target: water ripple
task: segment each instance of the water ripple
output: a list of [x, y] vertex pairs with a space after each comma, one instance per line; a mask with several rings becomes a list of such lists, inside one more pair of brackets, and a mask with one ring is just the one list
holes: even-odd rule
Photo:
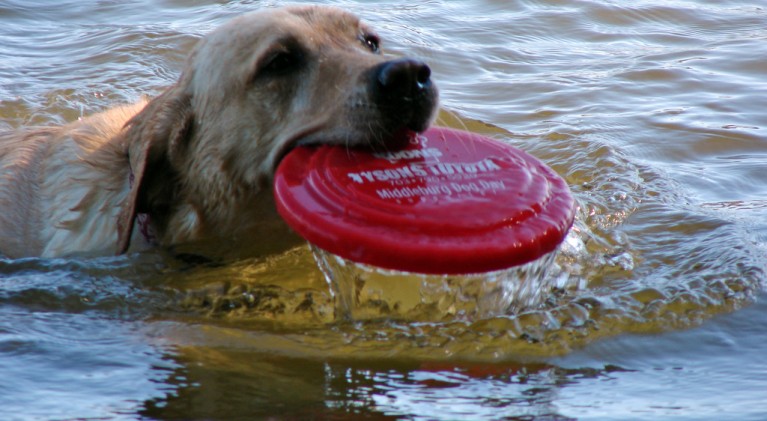
[[[419, 56], [429, 63], [442, 94], [441, 124], [476, 131], [513, 144], [543, 159], [568, 181], [580, 206], [577, 221], [558, 262], [557, 286], [543, 307], [523, 313], [459, 323], [423, 324], [394, 321], [347, 324], [332, 321], [332, 298], [306, 250], [225, 266], [185, 266], [161, 256], [133, 256], [122, 260], [0, 261], [0, 308], [9, 322], [0, 324], [0, 332], [18, 338], [0, 343], [12, 355], [30, 353], [35, 376], [67, 367], [38, 361], [35, 352], [78, 343], [76, 332], [60, 323], [75, 325], [108, 356], [121, 346], [96, 333], [118, 320], [171, 319], [153, 326], [176, 343], [220, 349], [233, 347], [306, 357], [511, 360], [561, 354], [623, 332], [652, 333], [697, 326], [719, 314], [749, 305], [764, 287], [767, 250], [767, 135], [767, 61], [767, 10], [754, 1], [639, 0], [631, 1], [500, 0], [400, 2], [368, 2], [344, 0], [331, 3], [352, 9], [380, 28], [387, 52]], [[0, 130], [32, 124], [60, 124], [144, 94], [155, 94], [175, 80], [187, 52], [201, 35], [238, 13], [286, 2], [183, 0], [76, 1], [6, 0], [0, 9]], [[82, 361], [81, 373], [96, 364], [78, 349], [67, 355]], [[466, 378], [425, 377], [434, 384], [467, 383]], [[13, 369], [9, 378], [22, 379], [23, 373]], [[696, 348], [694, 335], [682, 348]], [[36, 388], [27, 383], [21, 395]], [[0, 359], [6, 370], [12, 359]]]

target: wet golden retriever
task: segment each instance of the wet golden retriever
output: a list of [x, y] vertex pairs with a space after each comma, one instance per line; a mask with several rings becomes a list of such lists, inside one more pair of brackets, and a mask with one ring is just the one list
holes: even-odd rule
[[354, 15], [335, 8], [306, 6], [264, 10], [242, 15], [203, 38], [193, 50], [178, 81], [154, 100], [116, 108], [61, 127], [38, 127], [0, 134], [0, 254], [9, 257], [123, 253], [156, 244], [163, 246], [245, 236], [258, 223], [277, 163], [291, 148], [301, 144], [342, 144], [350, 147], [397, 148], [387, 141], [403, 130], [423, 131], [432, 122], [437, 106], [437, 91], [430, 79], [430, 68], [420, 61], [406, 58], [386, 59], [380, 51], [379, 37]]

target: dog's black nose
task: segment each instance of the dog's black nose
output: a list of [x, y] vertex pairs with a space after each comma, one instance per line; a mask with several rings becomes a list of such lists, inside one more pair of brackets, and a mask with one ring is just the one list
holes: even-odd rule
[[380, 94], [390, 99], [397, 101], [411, 101], [427, 92], [431, 85], [431, 69], [424, 63], [418, 60], [407, 58], [404, 58], [382, 63], [378, 66], [376, 74], [377, 87]]
[[407, 129], [418, 132], [426, 130], [431, 122], [438, 103], [438, 91], [431, 79], [431, 69], [423, 62], [408, 57], [394, 60], [383, 62], [371, 68], [369, 83], [371, 98], [380, 112], [381, 127], [391, 133], [403, 129]]

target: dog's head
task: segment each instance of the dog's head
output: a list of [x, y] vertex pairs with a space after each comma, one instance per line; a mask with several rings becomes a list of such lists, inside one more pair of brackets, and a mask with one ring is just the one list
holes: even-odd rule
[[427, 128], [435, 112], [438, 93], [430, 78], [430, 69], [425, 63], [411, 59], [388, 60], [383, 56], [378, 35], [354, 15], [335, 8], [321, 7], [291, 7], [243, 15], [220, 28], [202, 41], [191, 61], [190, 89], [192, 106], [202, 130], [215, 130], [217, 146], [226, 152], [225, 162], [247, 181], [270, 176], [282, 155], [296, 145], [326, 143], [378, 148], [397, 147], [385, 144], [400, 129], [421, 131]]
[[[437, 90], [431, 80], [429, 67], [421, 61], [407, 58], [388, 59], [382, 54], [379, 36], [355, 16], [337, 8], [305, 6], [264, 10], [243, 15], [222, 26], [203, 39], [194, 50], [178, 83], [152, 102], [128, 124], [128, 136], [133, 170], [137, 178], [132, 200], [138, 207], [155, 206], [169, 195], [185, 194], [205, 213], [208, 206], [220, 206], [231, 202], [232, 196], [254, 194], [270, 183], [278, 161], [295, 146], [305, 144], [334, 144], [383, 150], [400, 148], [399, 131], [424, 131], [433, 120], [437, 107]], [[168, 170], [183, 186], [181, 193], [153, 180], [159, 177], [169, 179]], [[135, 216], [135, 210], [125, 212], [121, 222], [124, 231]], [[121, 248], [128, 247], [121, 232]]]

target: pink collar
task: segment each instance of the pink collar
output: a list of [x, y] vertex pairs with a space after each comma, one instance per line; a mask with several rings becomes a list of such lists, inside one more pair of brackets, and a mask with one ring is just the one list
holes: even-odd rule
[[[156, 232], [151, 223], [151, 218], [149, 213], [136, 213], [135, 223], [139, 230], [139, 231], [146, 242], [151, 245], [157, 245], [158, 243]], [[129, 175], [129, 185], [132, 189], [136, 178], [131, 167]]]

